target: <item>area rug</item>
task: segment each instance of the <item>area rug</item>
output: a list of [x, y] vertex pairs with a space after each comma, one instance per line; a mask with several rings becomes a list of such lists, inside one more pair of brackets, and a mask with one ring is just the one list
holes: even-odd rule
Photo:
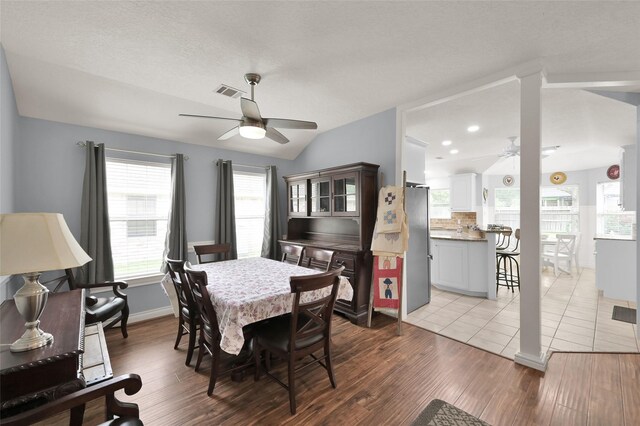
[[637, 314], [636, 309], [614, 305], [613, 310], [612, 319], [614, 320], [621, 321], [633, 324], [637, 323], [636, 322], [636, 316]]
[[434, 399], [427, 406], [419, 415], [412, 424], [414, 426], [450, 426], [454, 425], [459, 426], [489, 426], [489, 424], [442, 400]]

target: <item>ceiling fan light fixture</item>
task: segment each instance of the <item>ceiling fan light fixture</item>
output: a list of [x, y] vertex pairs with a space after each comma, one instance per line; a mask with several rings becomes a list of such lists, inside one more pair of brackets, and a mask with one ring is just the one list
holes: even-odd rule
[[262, 124], [263, 123], [253, 123], [249, 124], [241, 124], [239, 128], [239, 132], [242, 137], [249, 139], [260, 139], [264, 138], [266, 134], [266, 130]]
[[560, 147], [558, 146], [552, 146], [554, 147], [550, 147], [543, 149], [541, 153], [544, 155], [550, 155], [554, 153]]

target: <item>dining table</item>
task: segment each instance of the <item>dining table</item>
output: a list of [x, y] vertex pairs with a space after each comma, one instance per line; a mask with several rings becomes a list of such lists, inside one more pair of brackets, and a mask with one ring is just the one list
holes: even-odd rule
[[[207, 287], [217, 318], [221, 335], [220, 348], [229, 354], [236, 355], [240, 353], [245, 342], [243, 330], [244, 326], [270, 318], [286, 314], [292, 311], [293, 296], [289, 282], [290, 277], [318, 274], [320, 271], [292, 264], [259, 257], [255, 257], [193, 265], [192, 268], [206, 272], [208, 283]], [[341, 275], [337, 299], [353, 300], [353, 289], [348, 279]], [[302, 304], [329, 295], [331, 287], [304, 293], [301, 298]]]

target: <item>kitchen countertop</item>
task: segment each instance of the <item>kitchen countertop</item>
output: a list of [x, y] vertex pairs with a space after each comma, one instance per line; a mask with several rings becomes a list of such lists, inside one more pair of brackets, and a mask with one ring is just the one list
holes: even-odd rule
[[457, 234], [457, 231], [447, 230], [432, 230], [430, 233], [430, 238], [434, 239], [451, 240], [456, 241], [479, 242], [485, 242], [488, 240], [483, 237], [479, 237], [471, 236], [467, 233]]
[[626, 236], [606, 235], [596, 235], [593, 240], [607, 240], [628, 241], [636, 241], [636, 239], [631, 237], [632, 236]]

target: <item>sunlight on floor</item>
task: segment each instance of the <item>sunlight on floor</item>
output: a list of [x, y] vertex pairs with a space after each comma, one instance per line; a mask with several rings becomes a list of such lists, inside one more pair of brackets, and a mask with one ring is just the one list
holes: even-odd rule
[[[636, 308], [635, 303], [605, 298], [599, 295], [595, 283], [595, 270], [584, 268], [580, 274], [555, 276], [549, 270], [542, 273], [542, 347], [544, 351], [550, 350], [580, 352], [639, 352], [640, 343], [636, 337], [635, 325], [610, 319], [614, 305]], [[501, 286], [497, 300], [470, 297], [433, 288], [431, 302], [408, 315], [406, 322], [451, 338], [512, 359], [519, 348], [519, 321], [520, 299], [518, 291], [514, 293]]]

